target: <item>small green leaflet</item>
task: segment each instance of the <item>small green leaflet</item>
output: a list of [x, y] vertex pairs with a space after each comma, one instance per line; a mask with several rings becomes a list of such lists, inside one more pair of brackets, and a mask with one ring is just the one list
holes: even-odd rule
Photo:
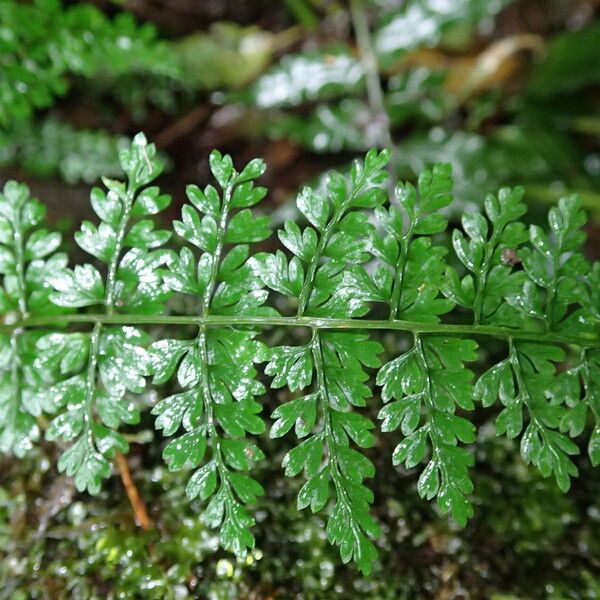
[[[523, 224], [517, 220], [525, 213], [521, 188], [500, 190], [498, 197], [488, 196], [484, 202], [487, 219], [477, 212], [463, 216], [462, 225], [470, 240], [457, 230], [453, 231], [453, 245], [457, 256], [469, 273], [461, 281], [454, 269], [447, 268], [444, 293], [455, 302], [472, 310], [475, 323], [491, 323], [518, 327], [526, 316], [542, 320], [548, 330], [554, 329], [565, 315], [570, 304], [585, 302], [588, 297], [580, 277], [586, 269], [585, 259], [578, 253], [584, 238], [579, 228], [586, 222], [577, 198], [562, 199], [549, 215], [552, 239], [539, 227], [531, 226], [528, 236]], [[567, 490], [577, 469], [568, 456], [579, 452], [563, 431], [575, 436], [583, 431], [588, 404], [592, 396], [586, 391], [585, 402], [580, 402], [580, 378], [589, 373], [586, 360], [576, 367], [557, 376], [555, 364], [565, 359], [565, 354], [558, 346], [509, 341], [509, 356], [481, 375], [474, 389], [474, 398], [487, 406], [493, 405], [499, 397], [503, 408], [496, 419], [496, 432], [511, 438], [521, 435], [521, 453], [525, 462], [536, 465], [544, 477], [554, 474], [560, 489]], [[582, 318], [585, 308], [566, 319], [574, 330], [586, 320], [589, 327], [589, 316]], [[521, 261], [524, 270], [513, 271]], [[534, 250], [522, 246], [529, 240]]]
[[[55, 253], [61, 242], [60, 234], [39, 227], [44, 221], [46, 209], [38, 200], [31, 198], [28, 186], [9, 180], [0, 194], [0, 273], [2, 280], [0, 291], [0, 308], [6, 322], [15, 321], [28, 317], [57, 314], [62, 311], [50, 303], [47, 275], [66, 264], [66, 256]], [[23, 457], [39, 437], [39, 429], [36, 419], [42, 410], [37, 399], [37, 391], [42, 383], [34, 367], [36, 341], [41, 335], [39, 331], [15, 330], [10, 335], [0, 334], [0, 451], [13, 453], [19, 457]]]
[[[573, 433], [578, 433], [580, 428], [572, 408], [570, 417], [576, 421], [570, 421], [564, 403], [572, 405], [579, 403], [579, 383], [573, 373], [567, 372], [556, 378], [556, 363], [564, 360], [565, 355], [561, 348], [551, 345], [540, 345], [522, 342], [511, 343], [509, 357], [482, 375], [475, 386], [474, 395], [487, 406], [493, 404], [498, 397], [504, 407], [496, 419], [496, 432], [514, 438], [521, 435], [521, 453], [526, 463], [530, 463], [537, 467], [544, 477], [554, 475], [561, 490], [566, 491], [570, 486], [570, 478], [579, 472], [568, 456], [578, 453], [578, 448], [567, 436], [559, 431], [559, 427], [572, 429]], [[525, 423], [525, 415], [530, 419]]]
[[[296, 476], [303, 470], [306, 480], [298, 495], [298, 509], [310, 507], [313, 512], [321, 511], [332, 498], [333, 506], [328, 518], [327, 535], [330, 542], [339, 546], [343, 563], [354, 560], [363, 572], [368, 573], [377, 554], [371, 538], [379, 536], [379, 526], [370, 514], [369, 506], [373, 499], [373, 493], [362, 483], [365, 478], [373, 477], [375, 472], [373, 463], [351, 445], [366, 449], [374, 444], [373, 424], [368, 418], [352, 410], [352, 406], [364, 406], [371, 393], [365, 382], [369, 378], [363, 367], [375, 368], [381, 365], [378, 356], [383, 347], [363, 334], [329, 332], [314, 336], [308, 346], [275, 348], [266, 369], [267, 373], [276, 375], [274, 385], [279, 387], [287, 384], [289, 388], [302, 390], [313, 383], [313, 390], [305, 395], [282, 404], [271, 414], [276, 420], [270, 431], [271, 437], [282, 437], [294, 426], [297, 438], [306, 438], [285, 455], [283, 465], [288, 476]], [[317, 422], [319, 412], [323, 417]]]
[[460, 230], [454, 230], [452, 236], [453, 247], [457, 257], [469, 273], [461, 278], [453, 267], [447, 267], [442, 292], [456, 304], [473, 310], [475, 323], [489, 323], [517, 327], [521, 324], [522, 316], [506, 302], [506, 298], [515, 294], [524, 286], [524, 271], [514, 271], [515, 266], [521, 261], [520, 248], [527, 240], [527, 233], [523, 224], [518, 220], [526, 211], [526, 206], [522, 202], [523, 188], [502, 188], [496, 197], [490, 194], [486, 197], [484, 205], [487, 218], [477, 211], [463, 215], [462, 225], [469, 241]]
[[[363, 480], [374, 475], [374, 465], [351, 445], [370, 447], [373, 443], [373, 422], [352, 409], [364, 406], [371, 395], [364, 367], [376, 368], [381, 365], [377, 356], [382, 350], [381, 344], [369, 340], [366, 334], [334, 332], [319, 333], [315, 329], [310, 344], [298, 347], [283, 346], [273, 349], [265, 371], [274, 377], [272, 387], [288, 386], [291, 391], [302, 390], [313, 383], [312, 392], [280, 405], [271, 416], [276, 419], [271, 431], [271, 437], [282, 437], [294, 426], [297, 437], [307, 438], [285, 456], [284, 463], [287, 476], [295, 476], [304, 471], [307, 480], [298, 494], [298, 507], [320, 512], [332, 498], [333, 504], [326, 528], [329, 542], [339, 546], [343, 563], [353, 559], [364, 573], [370, 572], [377, 553], [371, 539], [379, 534], [379, 526], [370, 514], [369, 506], [373, 500], [372, 492], [363, 484]], [[328, 176], [324, 194], [306, 187], [296, 199], [298, 208], [310, 224], [302, 231], [290, 220], [278, 236], [294, 256], [289, 260], [281, 251], [274, 255], [258, 254], [251, 263], [265, 285], [278, 292], [299, 299], [298, 316], [345, 317], [363, 316], [369, 309], [369, 301], [375, 299], [371, 290], [365, 287], [366, 273], [360, 265], [368, 259], [368, 235], [373, 229], [362, 209], [378, 207], [384, 200], [385, 166], [389, 159], [389, 153], [370, 151], [363, 161], [354, 161], [348, 181], [335, 172]]]
[[[74, 477], [77, 489], [98, 493], [103, 479], [110, 475], [110, 461], [117, 452], [127, 452], [128, 445], [123, 435], [117, 431], [121, 423], [139, 423], [139, 411], [129, 395], [143, 392], [150, 366], [149, 357], [145, 348], [149, 342], [147, 334], [132, 326], [107, 327], [97, 323], [90, 334], [48, 334], [37, 341], [37, 354], [34, 365], [37, 375], [44, 384], [40, 386], [40, 401], [46, 411], [58, 414], [50, 423], [45, 437], [68, 443], [58, 463], [59, 469]], [[106, 279], [92, 264], [77, 265], [72, 270], [63, 265], [48, 278], [53, 291], [50, 298], [55, 305], [71, 308], [96, 306], [108, 312], [151, 313], [162, 312], [167, 298], [162, 281], [161, 267], [170, 261], [170, 253], [153, 249], [167, 241], [169, 237], [154, 231], [149, 221], [135, 219], [154, 214], [169, 204], [169, 198], [160, 194], [157, 188], [145, 188], [162, 170], [154, 145], [148, 144], [143, 134], [138, 134], [129, 147], [120, 151], [120, 164], [128, 179], [128, 184], [104, 178], [107, 194], [95, 187], [91, 193], [91, 204], [101, 221], [99, 227], [85, 221], [74, 239], [81, 248], [107, 265]]]
[[525, 248], [522, 253], [523, 266], [527, 277], [520, 291], [507, 297], [508, 302], [527, 315], [543, 321], [547, 331], [567, 331], [585, 333], [588, 323], [582, 323], [577, 314], [573, 317], [568, 314], [569, 306], [585, 303], [588, 290], [583, 282], [582, 277], [590, 271], [590, 266], [581, 253], [582, 245], [585, 240], [585, 233], [581, 230], [587, 219], [581, 207], [581, 200], [576, 196], [559, 199], [558, 206], [550, 209], [548, 217], [550, 236], [539, 226], [531, 225], [529, 232], [529, 240], [533, 248]]
[[[210, 527], [219, 527], [222, 546], [242, 556], [256, 544], [250, 528], [256, 523], [245, 505], [254, 503], [264, 490], [249, 474], [254, 463], [265, 456], [248, 436], [262, 433], [266, 429], [260, 414], [262, 407], [254, 398], [265, 393], [254, 365], [264, 360], [265, 352], [263, 345], [255, 339], [257, 332], [243, 329], [210, 329], [202, 326], [195, 340], [165, 339], [153, 343], [150, 349], [150, 363], [155, 383], [165, 383], [175, 374], [182, 391], [159, 401], [152, 411], [156, 417], [156, 426], [165, 436], [177, 436], [165, 446], [163, 456], [171, 470], [195, 469], [187, 484], [187, 496], [209, 502], [202, 516]], [[266, 189], [254, 186], [254, 180], [265, 172], [265, 164], [260, 160], [252, 160], [240, 173], [235, 170], [230, 156], [214, 151], [209, 158], [210, 168], [222, 192], [209, 184], [202, 190], [197, 186], [188, 186], [186, 191], [190, 204], [183, 205], [181, 221], [173, 223], [177, 234], [201, 253], [198, 259], [187, 246], [170, 258], [168, 272], [163, 275], [165, 284], [175, 291], [198, 297], [202, 314], [239, 315], [273, 315], [273, 310], [263, 306], [268, 296], [249, 262], [249, 243], [264, 240], [270, 233], [268, 217], [256, 216], [250, 208], [265, 196]]]
[[470, 421], [455, 414], [457, 408], [470, 411], [473, 407], [471, 381], [473, 373], [464, 367], [464, 362], [475, 361], [477, 345], [471, 340], [431, 336], [416, 336], [412, 349], [381, 367], [377, 377], [377, 384], [382, 386], [382, 397], [386, 404], [379, 413], [383, 431], [393, 431], [400, 429], [404, 439], [397, 445], [393, 455], [394, 464], [404, 463], [407, 468], [414, 468], [428, 456], [427, 465], [419, 477], [418, 491], [421, 496], [430, 499], [436, 497], [442, 512], [449, 512], [463, 526], [474, 511], [467, 497], [473, 489], [468, 470], [474, 463], [473, 455], [457, 444], [475, 442], [475, 429]]

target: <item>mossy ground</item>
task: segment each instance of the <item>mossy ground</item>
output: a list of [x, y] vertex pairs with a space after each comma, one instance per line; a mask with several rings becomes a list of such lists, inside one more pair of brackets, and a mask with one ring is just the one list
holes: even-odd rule
[[600, 483], [582, 459], [582, 474], [568, 495], [561, 494], [553, 480], [545, 480], [521, 463], [513, 444], [498, 439], [484, 429], [479, 443], [475, 473], [475, 517], [464, 530], [436, 514], [435, 508], [419, 499], [415, 490], [415, 477], [382, 463], [373, 484], [384, 534], [379, 542], [382, 558], [369, 578], [362, 577], [351, 567], [340, 567], [337, 552], [325, 541], [323, 517], [297, 513], [294, 503], [295, 487], [275, 468], [264, 467], [260, 477], [268, 492], [257, 508], [257, 549], [243, 561], [219, 550], [215, 533], [201, 524], [198, 506], [184, 498], [185, 474], [170, 474], [158, 461], [159, 443], [135, 446], [129, 462], [156, 527], [148, 532], [137, 528], [119, 478], [113, 478], [98, 498], [77, 494], [68, 479], [56, 476], [50, 447], [43, 446], [24, 461], [2, 459], [0, 483], [0, 600], [141, 598], [145, 599], [222, 598], [367, 598], [374, 599], [433, 598], [441, 600], [480, 598], [498, 600], [590, 598], [600, 597]]

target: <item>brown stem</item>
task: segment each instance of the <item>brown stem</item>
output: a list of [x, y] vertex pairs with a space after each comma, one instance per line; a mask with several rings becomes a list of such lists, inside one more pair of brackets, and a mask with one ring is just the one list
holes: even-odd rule
[[131, 476], [130, 470], [126, 456], [120, 453], [116, 453], [116, 461], [123, 484], [129, 500], [134, 512], [136, 523], [145, 530], [152, 528], [153, 524], [147, 513], [145, 505]]

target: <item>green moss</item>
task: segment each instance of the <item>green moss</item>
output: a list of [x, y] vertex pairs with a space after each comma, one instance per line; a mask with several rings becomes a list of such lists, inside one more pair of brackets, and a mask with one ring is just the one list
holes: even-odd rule
[[384, 532], [380, 545], [381, 558], [370, 577], [364, 579], [353, 568], [339, 567], [335, 550], [326, 543], [323, 518], [298, 515], [294, 505], [295, 491], [276, 469], [263, 469], [259, 477], [269, 494], [258, 507], [257, 548], [246, 560], [238, 560], [219, 549], [217, 535], [200, 522], [198, 505], [188, 502], [183, 492], [186, 473], [170, 473], [163, 467], [145, 469], [159, 450], [153, 443], [143, 447], [144, 454], [130, 457], [133, 474], [157, 528], [146, 532], [137, 528], [120, 482], [114, 477], [99, 498], [76, 494], [67, 479], [52, 482], [52, 457], [39, 451], [20, 463], [5, 461], [0, 465], [0, 599], [171, 599], [291, 598], [324, 599], [335, 597], [379, 600], [436, 597], [453, 598], [469, 597], [502, 600], [545, 598], [595, 598], [600, 591], [600, 580], [594, 570], [600, 547], [600, 482], [592, 476], [579, 479], [572, 494], [565, 497], [551, 480], [542, 479], [534, 470], [524, 466], [508, 442], [484, 434], [479, 444], [475, 477], [475, 517], [465, 530], [459, 529], [418, 498], [415, 477], [379, 464], [375, 492], [381, 503], [375, 507]]

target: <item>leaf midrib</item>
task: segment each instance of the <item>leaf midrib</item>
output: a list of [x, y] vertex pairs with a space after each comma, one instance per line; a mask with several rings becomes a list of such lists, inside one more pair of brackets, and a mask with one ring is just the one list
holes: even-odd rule
[[467, 336], [487, 336], [505, 339], [512, 338], [540, 342], [573, 345], [583, 348], [600, 348], [600, 340], [598, 336], [575, 336], [554, 332], [548, 333], [515, 329], [499, 326], [465, 324], [425, 323], [402, 320], [387, 320], [351, 318], [328, 318], [304, 316], [263, 316], [221, 315], [209, 314], [198, 316], [123, 314], [96, 314], [88, 313], [30, 317], [16, 321], [10, 324], [0, 324], [0, 332], [10, 332], [18, 328], [25, 329], [73, 324], [151, 325], [172, 326], [196, 326], [237, 327], [241, 326], [264, 327], [288, 327], [330, 330], [390, 330], [414, 333], [426, 333]]

